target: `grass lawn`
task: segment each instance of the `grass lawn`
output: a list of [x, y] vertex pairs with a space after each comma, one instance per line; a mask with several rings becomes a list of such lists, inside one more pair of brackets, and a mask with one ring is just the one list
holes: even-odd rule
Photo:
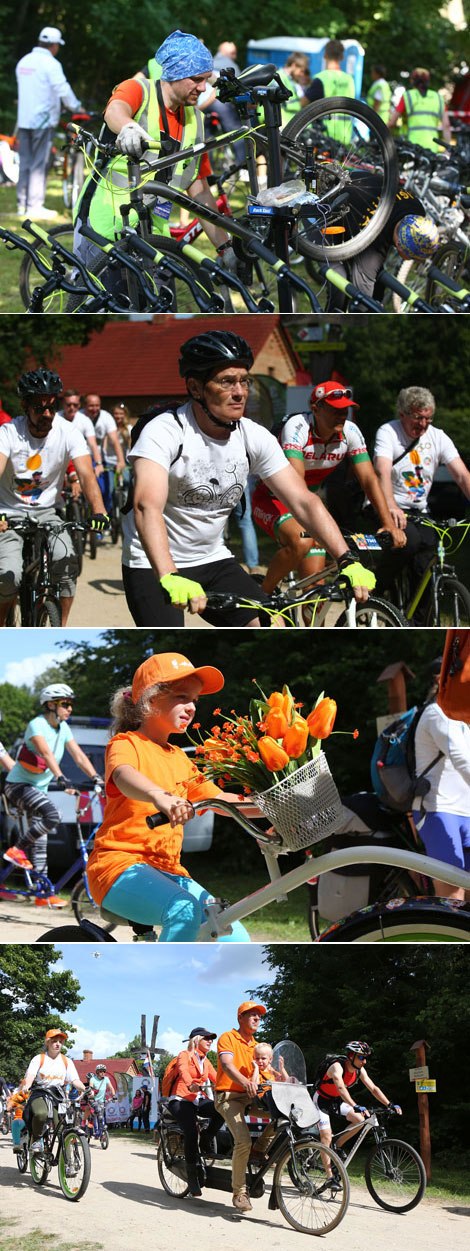
[[[18, 289], [19, 272], [24, 253], [0, 241], [0, 313], [16, 313], [25, 311]], [[31, 241], [31, 236], [21, 228], [21, 220], [16, 215], [16, 192], [13, 186], [1, 185], [0, 190], [0, 227], [19, 234]], [[61, 175], [54, 170], [48, 177], [46, 201], [48, 208], [56, 210], [58, 217], [51, 225], [70, 224], [72, 214], [63, 207]], [[191, 312], [198, 311], [187, 285], [176, 282], [177, 307], [179, 312]], [[246, 195], [242, 184], [238, 184], [230, 198], [235, 213], [244, 212]], [[214, 249], [204, 233], [196, 241], [197, 248], [206, 255], [214, 256]], [[269, 296], [276, 305], [277, 285], [270, 271], [265, 269], [264, 277], [269, 289]], [[63, 311], [64, 297], [57, 293], [48, 311], [55, 313]], [[300, 313], [312, 311], [307, 297], [300, 295], [295, 310]], [[237, 293], [232, 293], [232, 303], [236, 312], [246, 312], [246, 307]], [[295, 266], [294, 272], [312, 285], [304, 267], [301, 263]], [[261, 282], [255, 279], [252, 290], [256, 300], [262, 295]], [[175, 210], [173, 214], [177, 219], [179, 210]], [[47, 229], [47, 223], [41, 223], [43, 227]], [[42, 279], [38, 273], [38, 283]]]
[[93, 1241], [87, 1241], [75, 1239], [71, 1242], [65, 1238], [53, 1237], [47, 1232], [40, 1229], [36, 1229], [29, 1232], [15, 1233], [14, 1225], [19, 1222], [14, 1219], [4, 1220], [0, 1217], [0, 1251], [102, 1251], [103, 1244]]
[[[269, 880], [260, 857], [260, 867], [238, 868], [236, 862], [229, 866], [227, 862], [219, 864], [213, 850], [205, 853], [184, 857], [184, 863], [189, 873], [217, 896], [234, 903], [267, 884]], [[286, 902], [270, 904], [247, 918], [243, 923], [254, 941], [309, 942], [310, 938], [307, 917], [307, 891], [304, 886], [290, 893]]]

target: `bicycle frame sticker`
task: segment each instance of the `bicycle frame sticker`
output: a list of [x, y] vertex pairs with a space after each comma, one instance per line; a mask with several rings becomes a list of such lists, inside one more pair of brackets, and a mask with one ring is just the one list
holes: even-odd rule
[[171, 214], [172, 204], [168, 201], [157, 198], [152, 207], [152, 214], [161, 218], [168, 220]]

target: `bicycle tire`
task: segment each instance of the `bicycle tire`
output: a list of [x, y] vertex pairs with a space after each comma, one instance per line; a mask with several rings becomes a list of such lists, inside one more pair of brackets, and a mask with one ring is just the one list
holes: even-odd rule
[[[320, 937], [321, 933], [320, 920], [321, 916], [318, 905], [318, 885], [308, 884], [308, 905], [307, 918], [312, 942], [316, 942]], [[414, 898], [416, 887], [411, 876], [404, 870], [397, 870], [393, 875], [393, 886], [392, 891], [388, 891], [387, 898], [396, 897], [397, 893], [406, 898]], [[368, 865], [363, 865], [364, 872], [368, 873]], [[381, 900], [376, 902], [384, 902], [384, 895]], [[387, 872], [385, 865], [383, 872]]]
[[[58, 1175], [60, 1187], [65, 1198], [72, 1202], [77, 1202], [85, 1193], [90, 1180], [91, 1170], [91, 1160], [89, 1144], [84, 1134], [77, 1130], [71, 1129], [64, 1132], [61, 1138], [58, 1159]], [[73, 1166], [76, 1171], [73, 1176], [67, 1176], [67, 1160], [70, 1162], [73, 1157]]]
[[[434, 603], [431, 602], [427, 624], [439, 627], [458, 626], [470, 626], [470, 592], [465, 585], [456, 579], [443, 574], [439, 579], [437, 590], [438, 604], [437, 621], [434, 612]], [[448, 609], [445, 598], [448, 594], [450, 601]]]
[[[97, 938], [79, 926], [71, 924], [50, 929], [39, 936], [35, 941], [39, 943], [71, 942], [80, 943], [97, 943]], [[115, 942], [116, 940], [109, 934], [103, 930], [103, 942]]]
[[[401, 264], [396, 275], [398, 281], [408, 286], [424, 300], [427, 280], [427, 262], [405, 259]], [[409, 314], [414, 311], [414, 306], [407, 302], [396, 292], [391, 292], [391, 305], [395, 314], [402, 315]]]
[[29, 1165], [31, 1177], [35, 1185], [40, 1186], [45, 1184], [49, 1175], [50, 1168], [44, 1155], [33, 1155], [29, 1150]]
[[[329, 148], [338, 143], [321, 134], [330, 114], [333, 125], [339, 123], [339, 116], [356, 119], [360, 124], [355, 129], [356, 137], [365, 126], [378, 149], [380, 167], [383, 163], [383, 184], [378, 193], [376, 210], [368, 224], [353, 237], [335, 245], [316, 242], [300, 231], [296, 238], [295, 248], [303, 255], [325, 260], [346, 259], [364, 250], [374, 241], [387, 222], [394, 203], [399, 181], [398, 159], [393, 138], [382, 120], [363, 102], [341, 97], [314, 102], [294, 116], [284, 129], [281, 136], [281, 150], [285, 141], [298, 143], [309, 130], [324, 142], [328, 139]], [[355, 150], [347, 143], [344, 158], [351, 165], [354, 156], [358, 163], [357, 168], [377, 163], [369, 140], [363, 138], [361, 150], [357, 141]], [[295, 176], [296, 158], [287, 154], [287, 177]], [[317, 170], [317, 194], [322, 195], [322, 167]], [[323, 183], [327, 182], [328, 162], [323, 164]], [[303, 155], [300, 151], [298, 177], [302, 176]], [[339, 160], [339, 151], [334, 159]], [[289, 159], [293, 163], [289, 170]]]
[[9, 1115], [6, 1111], [2, 1117], [0, 1123], [0, 1133], [5, 1136], [9, 1135], [10, 1129], [10, 1119]]
[[[113, 277], [112, 290], [117, 299], [121, 300], [123, 306], [120, 311], [124, 313], [135, 312], [156, 311], [149, 307], [142, 291], [138, 303], [138, 307], [130, 306], [126, 280], [121, 274], [118, 286], [116, 282], [116, 270], [112, 270]], [[107, 291], [106, 284], [104, 280], [110, 264], [107, 256], [104, 252], [87, 264], [87, 271], [100, 282]], [[90, 294], [83, 295], [75, 294], [69, 294], [65, 309], [66, 313], [86, 312], [90, 304], [96, 298]], [[154, 267], [150, 261], [145, 271], [150, 286], [154, 281], [153, 272]], [[173, 301], [171, 307], [171, 313], [177, 312], [177, 304], [176, 295], [173, 287]]]
[[[332, 1149], [326, 1148], [314, 1138], [294, 1142], [292, 1146], [296, 1167], [303, 1180], [302, 1189], [296, 1183], [292, 1160], [291, 1145], [287, 1146], [275, 1168], [273, 1184], [279, 1209], [286, 1220], [296, 1231], [318, 1236], [325, 1234], [336, 1228], [346, 1214], [350, 1194], [349, 1179], [342, 1162]], [[329, 1159], [334, 1169], [335, 1179], [341, 1184], [341, 1189], [335, 1193], [328, 1187], [324, 1164], [325, 1156]]]
[[100, 1145], [102, 1150], [107, 1150], [109, 1146], [109, 1135], [107, 1130], [104, 1130], [100, 1137]]
[[[371, 596], [367, 601], [356, 605], [356, 628], [409, 628], [409, 623], [399, 609], [392, 604], [377, 597]], [[344, 611], [335, 623], [335, 628], [348, 628], [347, 615]]]
[[[189, 1192], [189, 1185], [187, 1181], [171, 1171], [165, 1160], [162, 1145], [160, 1141], [157, 1154], [157, 1166], [159, 1178], [164, 1189], [169, 1195], [175, 1198], [184, 1198]], [[181, 1160], [184, 1165], [184, 1150], [182, 1146], [182, 1153]]]
[[58, 600], [48, 597], [35, 606], [34, 617], [34, 626], [42, 628], [59, 628], [62, 624], [62, 613], [60, 604]]
[[[375, 1202], [386, 1211], [401, 1213], [409, 1212], [419, 1204], [425, 1194], [426, 1186], [426, 1174], [423, 1162], [417, 1151], [404, 1141], [387, 1137], [383, 1142], [375, 1144], [365, 1163], [365, 1178], [368, 1191]], [[385, 1193], [378, 1188], [380, 1182], [385, 1188]], [[397, 1201], [391, 1201], [395, 1192]]]
[[76, 884], [71, 895], [71, 905], [78, 924], [80, 924], [83, 919], [87, 919], [100, 924], [103, 929], [110, 933], [116, 928], [116, 923], [112, 922], [108, 922], [101, 918], [99, 906], [93, 901], [90, 901], [86, 888], [84, 879], [82, 876]]
[[470, 907], [463, 902], [422, 897], [409, 900], [397, 898], [375, 908], [361, 910], [325, 931], [319, 938], [319, 943], [346, 942], [470, 942]]
[[23, 1174], [26, 1172], [28, 1164], [28, 1157], [26, 1149], [22, 1148], [16, 1155], [16, 1159], [18, 1170]]
[[[24, 308], [29, 308], [33, 291], [35, 287], [42, 284], [44, 280], [35, 266], [32, 257], [24, 253], [19, 272], [19, 292]], [[71, 223], [52, 227], [48, 232], [49, 237], [57, 238], [69, 252], [73, 253], [74, 233], [73, 227]], [[58, 313], [64, 311], [65, 299], [65, 293], [59, 291], [51, 293], [47, 299], [42, 311], [46, 313]], [[50, 253], [48, 247], [41, 240], [31, 241], [31, 248], [41, 257], [45, 264], [49, 264]], [[70, 273], [74, 267], [70, 266]]]
[[[458, 282], [461, 287], [467, 285], [470, 291], [470, 242], [466, 245], [455, 240], [451, 240], [437, 250], [433, 258], [433, 264], [447, 276]], [[451, 292], [440, 286], [434, 278], [428, 276], [425, 294], [425, 300], [438, 310], [440, 306], [444, 302], [458, 313], [462, 306], [460, 301]]]

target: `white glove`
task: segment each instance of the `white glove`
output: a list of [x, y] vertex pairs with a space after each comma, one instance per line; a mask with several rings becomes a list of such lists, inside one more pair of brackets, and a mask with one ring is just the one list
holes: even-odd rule
[[136, 121], [131, 121], [125, 124], [116, 139], [116, 148], [124, 155], [134, 159], [139, 159], [143, 153], [143, 147], [144, 141], [148, 142], [152, 142], [152, 138]]

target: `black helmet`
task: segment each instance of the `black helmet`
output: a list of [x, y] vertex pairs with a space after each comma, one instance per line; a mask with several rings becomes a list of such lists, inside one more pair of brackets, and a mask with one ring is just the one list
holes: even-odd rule
[[61, 396], [63, 389], [63, 385], [61, 379], [56, 373], [47, 369], [41, 368], [40, 369], [27, 372], [21, 375], [18, 382], [17, 392], [20, 397], [24, 399], [32, 399], [36, 397]]
[[360, 1041], [347, 1042], [345, 1049], [346, 1055], [352, 1054], [356, 1054], [367, 1059], [372, 1053], [372, 1048], [367, 1043]]
[[185, 378], [191, 375], [206, 375], [221, 365], [242, 364], [249, 368], [253, 365], [253, 354], [249, 345], [245, 339], [237, 334], [230, 331], [210, 331], [189, 339], [182, 345], [179, 366], [180, 375]]

